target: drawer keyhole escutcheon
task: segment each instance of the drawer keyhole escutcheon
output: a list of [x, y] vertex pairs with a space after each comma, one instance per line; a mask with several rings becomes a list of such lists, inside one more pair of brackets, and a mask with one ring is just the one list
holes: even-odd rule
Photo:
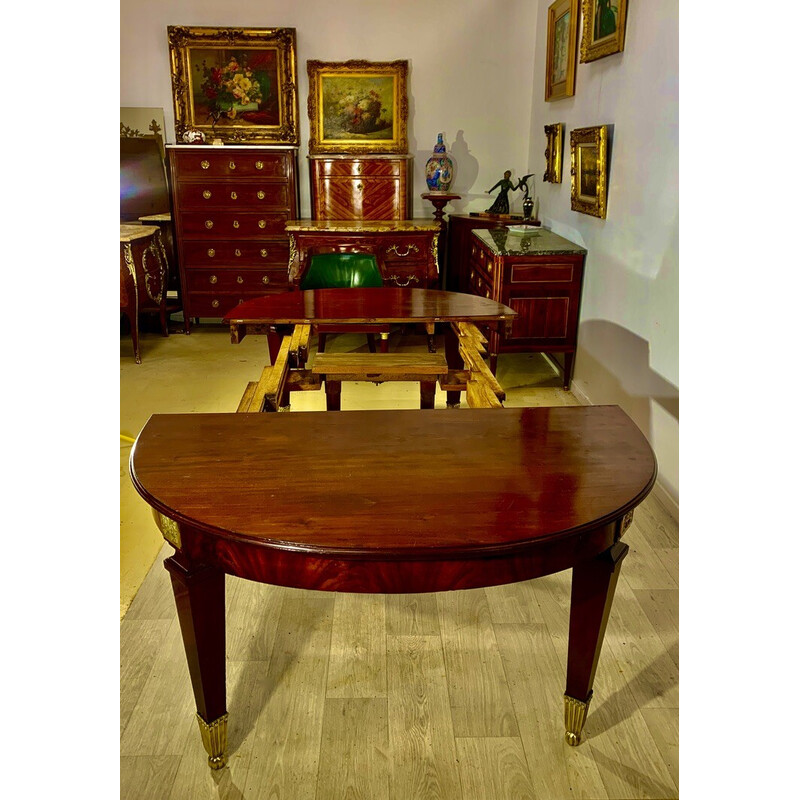
[[217, 276], [215, 275], [211, 275], [209, 279], [209, 282], [212, 284], [216, 284], [218, 280]]
[[213, 258], [215, 255], [215, 249], [211, 248], [209, 248], [207, 252], [209, 258]]
[[201, 168], [205, 170], [209, 169], [210, 165], [210, 164], [207, 160], [203, 160], [202, 162], [201, 160]]
[[234, 220], [233, 222], [233, 226], [236, 230], [237, 229], [240, 227], [240, 224], [238, 220]]
[[212, 220], [206, 220], [205, 222], [205, 226], [208, 230], [209, 229], [213, 228], [213, 224], [214, 224]]
[[203, 191], [202, 195], [204, 199], [210, 199], [212, 195], [211, 191], [207, 189]]
[[237, 284], [242, 284], [244, 281], [243, 277], [239, 276], [237, 276], [236, 280]]
[[237, 200], [238, 198], [237, 192], [233, 191], [231, 193], [231, 199], [233, 200]]

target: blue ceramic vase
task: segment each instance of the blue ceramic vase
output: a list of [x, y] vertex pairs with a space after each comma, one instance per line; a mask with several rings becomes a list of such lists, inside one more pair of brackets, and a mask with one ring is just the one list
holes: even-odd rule
[[426, 164], [426, 182], [430, 193], [447, 193], [453, 180], [454, 168], [453, 159], [447, 154], [443, 139], [443, 134], [439, 132], [432, 154]]

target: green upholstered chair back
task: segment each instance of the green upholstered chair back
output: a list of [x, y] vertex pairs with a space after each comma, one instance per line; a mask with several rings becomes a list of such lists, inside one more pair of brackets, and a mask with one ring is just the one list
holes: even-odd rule
[[312, 255], [309, 267], [301, 282], [300, 289], [381, 287], [384, 283], [374, 253], [318, 253]]

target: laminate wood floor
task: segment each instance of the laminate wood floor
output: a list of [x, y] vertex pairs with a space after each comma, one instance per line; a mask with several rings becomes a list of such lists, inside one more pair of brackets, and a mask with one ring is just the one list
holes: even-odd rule
[[[586, 800], [668, 799], [678, 797], [678, 528], [667, 510], [652, 494], [639, 508], [625, 538], [631, 549], [624, 563], [600, 661], [583, 744], [571, 749], [563, 739], [563, 706], [570, 582], [570, 572], [506, 586], [436, 594], [392, 595], [333, 594], [275, 587], [227, 578], [229, 765], [218, 773], [209, 770], [194, 715], [192, 694], [169, 579], [161, 562], [173, 551], [165, 543], [121, 620], [121, 799], [128, 800], [226, 799], [363, 800], [575, 798]], [[576, 403], [543, 358], [526, 356], [516, 359], [501, 356], [498, 375], [509, 393], [508, 405], [559, 405]], [[358, 396], [363, 408], [374, 402], [366, 389]]]

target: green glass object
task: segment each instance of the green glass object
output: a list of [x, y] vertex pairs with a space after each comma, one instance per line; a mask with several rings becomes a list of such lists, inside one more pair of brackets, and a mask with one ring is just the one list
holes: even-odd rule
[[308, 270], [301, 283], [301, 289], [381, 287], [384, 283], [374, 254], [363, 253], [325, 253], [312, 255]]

